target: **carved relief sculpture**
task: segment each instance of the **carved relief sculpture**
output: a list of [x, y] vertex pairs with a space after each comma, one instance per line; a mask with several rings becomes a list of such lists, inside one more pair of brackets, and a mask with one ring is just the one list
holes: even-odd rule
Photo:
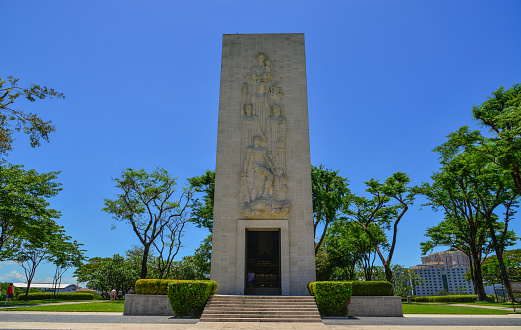
[[287, 217], [289, 212], [289, 203], [286, 198], [288, 189], [286, 174], [285, 144], [286, 138], [286, 119], [282, 114], [283, 106], [280, 102], [283, 96], [282, 90], [274, 79], [272, 64], [265, 53], [259, 53], [256, 57], [257, 64], [251, 67], [251, 81], [243, 83], [241, 108], [242, 118], [241, 156], [243, 160], [239, 185], [242, 215], [247, 219], [282, 219]]

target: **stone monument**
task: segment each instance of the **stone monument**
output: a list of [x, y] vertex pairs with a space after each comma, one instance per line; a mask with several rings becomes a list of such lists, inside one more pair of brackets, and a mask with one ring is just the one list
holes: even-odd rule
[[[311, 175], [304, 34], [232, 34], [223, 36], [215, 189], [211, 276], [219, 285], [217, 294], [254, 294], [308, 295], [307, 284], [315, 279], [314, 234], [311, 186]], [[247, 292], [247, 272], [256, 273], [254, 292]]]

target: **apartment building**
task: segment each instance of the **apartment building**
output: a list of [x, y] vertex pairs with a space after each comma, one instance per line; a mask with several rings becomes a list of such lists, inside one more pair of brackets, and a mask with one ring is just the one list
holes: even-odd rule
[[474, 294], [473, 283], [465, 281], [465, 273], [470, 269], [470, 261], [466, 255], [458, 251], [443, 251], [422, 257], [422, 264], [411, 267], [423, 280], [423, 284], [416, 286], [413, 293], [419, 296], [426, 296], [435, 295], [442, 291], [447, 291], [453, 294]]

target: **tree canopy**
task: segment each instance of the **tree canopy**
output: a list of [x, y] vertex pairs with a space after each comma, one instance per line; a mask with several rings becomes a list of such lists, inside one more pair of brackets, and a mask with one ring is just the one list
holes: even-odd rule
[[178, 196], [174, 196], [176, 192], [176, 178], [171, 177], [165, 169], [160, 167], [148, 174], [144, 169], [138, 170], [128, 168], [121, 173], [120, 177], [112, 179], [121, 193], [117, 194], [115, 199], [104, 199], [106, 205], [102, 210], [112, 215], [115, 220], [122, 221], [130, 225], [143, 246], [143, 252], [141, 274], [141, 278], [147, 278], [147, 267], [150, 248], [159, 237], [165, 234], [165, 230], [180, 222], [184, 222], [187, 217], [186, 212], [193, 194], [190, 189], [184, 189]]
[[55, 91], [54, 89], [39, 85], [32, 84], [28, 87], [20, 87], [18, 84], [19, 79], [9, 76], [5, 80], [0, 76], [0, 156], [5, 155], [12, 150], [13, 134], [15, 132], [22, 131], [30, 136], [30, 146], [35, 147], [41, 145], [41, 140], [49, 141], [49, 134], [55, 131], [55, 126], [52, 125], [51, 121], [45, 121], [36, 114], [31, 113], [27, 113], [21, 110], [13, 108], [13, 105], [17, 99], [21, 97], [33, 102], [37, 99], [54, 98], [66, 98], [63, 94]]
[[47, 199], [56, 195], [62, 189], [60, 183], [54, 182], [60, 172], [39, 173], [34, 170], [25, 170], [23, 166], [7, 164], [0, 166], [0, 261], [7, 260], [24, 239], [31, 238], [35, 240], [39, 239], [45, 233], [44, 229], [48, 221], [59, 218], [61, 213], [49, 207], [50, 205]]

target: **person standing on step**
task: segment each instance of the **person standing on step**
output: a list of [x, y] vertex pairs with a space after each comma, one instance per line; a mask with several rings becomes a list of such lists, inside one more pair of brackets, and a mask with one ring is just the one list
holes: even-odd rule
[[253, 295], [254, 293], [254, 286], [255, 272], [254, 274], [253, 270], [249, 269], [248, 272], [248, 290], [249, 294]]

